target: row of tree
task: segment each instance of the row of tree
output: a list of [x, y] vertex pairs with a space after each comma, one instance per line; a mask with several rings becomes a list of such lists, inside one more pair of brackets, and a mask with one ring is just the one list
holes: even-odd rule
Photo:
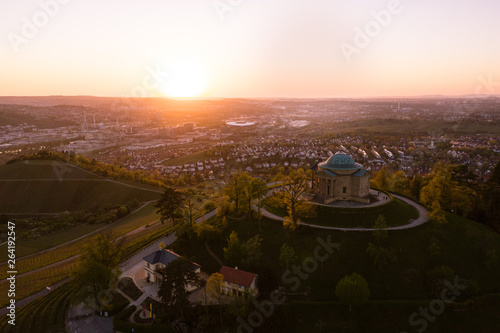
[[371, 186], [393, 192], [402, 194], [424, 204], [429, 208], [431, 219], [442, 223], [446, 222], [445, 211], [449, 211], [484, 224], [488, 224], [500, 232], [500, 163], [497, 164], [492, 173], [486, 182], [481, 181], [466, 165], [455, 165], [441, 162], [434, 165], [432, 171], [424, 176], [417, 174], [412, 177], [407, 177], [403, 171], [392, 172], [386, 165], [372, 176]]

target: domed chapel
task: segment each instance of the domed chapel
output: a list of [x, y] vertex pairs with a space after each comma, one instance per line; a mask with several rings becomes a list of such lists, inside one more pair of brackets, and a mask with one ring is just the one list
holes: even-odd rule
[[370, 204], [370, 198], [369, 194], [370, 188], [370, 173], [360, 164], [355, 162], [352, 157], [342, 152], [337, 152], [326, 161], [318, 164], [315, 174], [315, 180], [313, 187], [316, 191], [318, 199], [325, 204], [329, 204], [336, 201], [353, 201], [366, 204]]

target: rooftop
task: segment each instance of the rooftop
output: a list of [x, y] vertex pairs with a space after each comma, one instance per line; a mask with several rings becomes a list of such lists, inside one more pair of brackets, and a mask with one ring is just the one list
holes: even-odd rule
[[224, 276], [224, 281], [235, 284], [245, 287], [249, 288], [257, 276], [257, 274], [251, 273], [226, 266], [222, 266], [219, 273]]
[[[171, 251], [170, 251], [166, 249], [162, 249], [152, 253], [149, 255], [143, 258], [143, 260], [153, 265], [160, 263], [164, 264], [165, 266], [179, 258], [180, 258], [180, 256]], [[200, 265], [193, 263], [193, 269], [197, 269], [201, 267]]]
[[320, 163], [318, 166], [325, 169], [332, 170], [356, 170], [364, 168], [361, 164], [354, 162], [353, 158], [349, 155], [348, 155], [343, 152], [338, 152], [333, 155], [325, 162]]

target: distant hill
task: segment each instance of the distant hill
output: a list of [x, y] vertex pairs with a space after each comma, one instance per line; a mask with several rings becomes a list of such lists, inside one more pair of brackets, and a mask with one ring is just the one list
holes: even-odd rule
[[134, 199], [141, 201], [149, 201], [158, 199], [162, 190], [150, 190], [140, 184], [128, 184], [108, 179], [86, 171], [73, 165], [57, 161], [36, 160], [38, 161], [21, 161], [6, 165], [0, 167], [0, 213], [57, 213], [63, 211], [73, 211], [88, 208], [95, 203], [102, 205], [110, 203], [116, 204], [120, 203], [124, 204]]

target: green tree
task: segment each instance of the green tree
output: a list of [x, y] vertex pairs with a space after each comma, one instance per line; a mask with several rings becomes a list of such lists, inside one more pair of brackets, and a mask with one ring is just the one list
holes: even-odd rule
[[252, 202], [256, 199], [260, 199], [264, 193], [267, 188], [267, 185], [265, 181], [259, 178], [255, 178], [248, 176], [248, 178], [244, 179], [244, 197], [246, 201], [247, 205], [247, 211], [250, 216], [252, 209]]
[[394, 186], [393, 181], [393, 175], [391, 171], [389, 170], [388, 166], [384, 166], [377, 172], [371, 180], [371, 185], [375, 187], [383, 190], [392, 191]]
[[301, 199], [302, 194], [309, 188], [308, 182], [312, 175], [311, 170], [305, 171], [301, 168], [296, 171], [292, 171], [288, 176], [284, 177], [282, 184], [280, 193], [277, 198], [286, 208], [290, 218], [296, 229], [299, 223], [299, 212], [302, 205], [306, 203], [305, 201]]
[[191, 293], [188, 289], [191, 286], [200, 286], [200, 280], [198, 275], [193, 268], [193, 263], [184, 258], [180, 257], [167, 265], [163, 271], [162, 276], [162, 281], [158, 293], [163, 309], [167, 311], [171, 310], [184, 319], [184, 309], [190, 306], [188, 298]]
[[227, 247], [224, 247], [224, 256], [227, 262], [228, 261], [232, 265], [240, 263], [242, 259], [243, 255], [243, 247], [238, 237], [238, 234], [234, 231], [232, 231], [228, 239]]
[[378, 270], [382, 270], [390, 263], [396, 262], [397, 259], [395, 255], [392, 251], [382, 246], [377, 246], [370, 242], [368, 245], [366, 252], [373, 260], [375, 266]]
[[244, 243], [243, 242], [242, 248], [243, 256], [241, 261], [243, 265], [249, 265], [251, 266], [256, 264], [260, 259], [262, 255], [261, 247], [262, 239], [259, 235], [256, 235]]
[[154, 207], [157, 208], [157, 213], [160, 214], [160, 218], [161, 224], [168, 220], [172, 220], [179, 217], [178, 209], [180, 208], [183, 202], [183, 194], [171, 187], [166, 187], [164, 192], [161, 197], [155, 205]]
[[245, 172], [236, 172], [232, 174], [232, 175], [229, 181], [223, 190], [224, 194], [228, 196], [231, 202], [235, 202], [236, 212], [239, 216], [246, 189], [245, 185], [246, 185], [247, 180], [250, 176]]
[[349, 311], [351, 311], [353, 305], [360, 305], [367, 302], [370, 295], [370, 291], [368, 285], [366, 281], [361, 275], [356, 273], [352, 273], [352, 274], [344, 277], [338, 282], [336, 286], [335, 293], [338, 299], [343, 303], [349, 306]]
[[438, 200], [437, 199], [430, 204], [429, 218], [434, 221], [442, 224], [447, 223], [446, 215], [445, 214], [443, 209], [442, 209], [440, 204]]
[[500, 162], [498, 162], [488, 180], [484, 191], [485, 195], [485, 206], [486, 214], [489, 224], [499, 232], [500, 232]]
[[108, 304], [111, 289], [114, 287], [121, 273], [119, 269], [120, 258], [120, 254], [122, 246], [121, 242], [115, 243], [111, 240], [111, 236], [107, 235], [97, 234], [90, 242], [85, 244], [81, 255], [78, 262], [76, 278], [80, 286], [79, 291], [76, 296], [76, 301], [82, 301], [89, 306], [95, 307], [95, 310], [103, 310]]
[[206, 286], [206, 290], [209, 295], [211, 298], [216, 300], [219, 306], [220, 319], [221, 327], [223, 323], [222, 320], [222, 310], [221, 301], [223, 293], [224, 280], [224, 276], [222, 274], [218, 273], [213, 273], [209, 278], [207, 281]]
[[236, 232], [232, 231], [229, 237], [227, 246], [223, 248], [225, 260], [232, 265], [238, 265], [240, 264], [250, 266], [256, 264], [262, 255], [261, 247], [262, 239], [259, 235], [254, 236], [247, 241], [243, 243], [240, 241]]
[[284, 243], [281, 248], [280, 252], [280, 256], [279, 258], [281, 266], [286, 267], [284, 268], [289, 269], [290, 266], [297, 261], [297, 257], [294, 248]]

